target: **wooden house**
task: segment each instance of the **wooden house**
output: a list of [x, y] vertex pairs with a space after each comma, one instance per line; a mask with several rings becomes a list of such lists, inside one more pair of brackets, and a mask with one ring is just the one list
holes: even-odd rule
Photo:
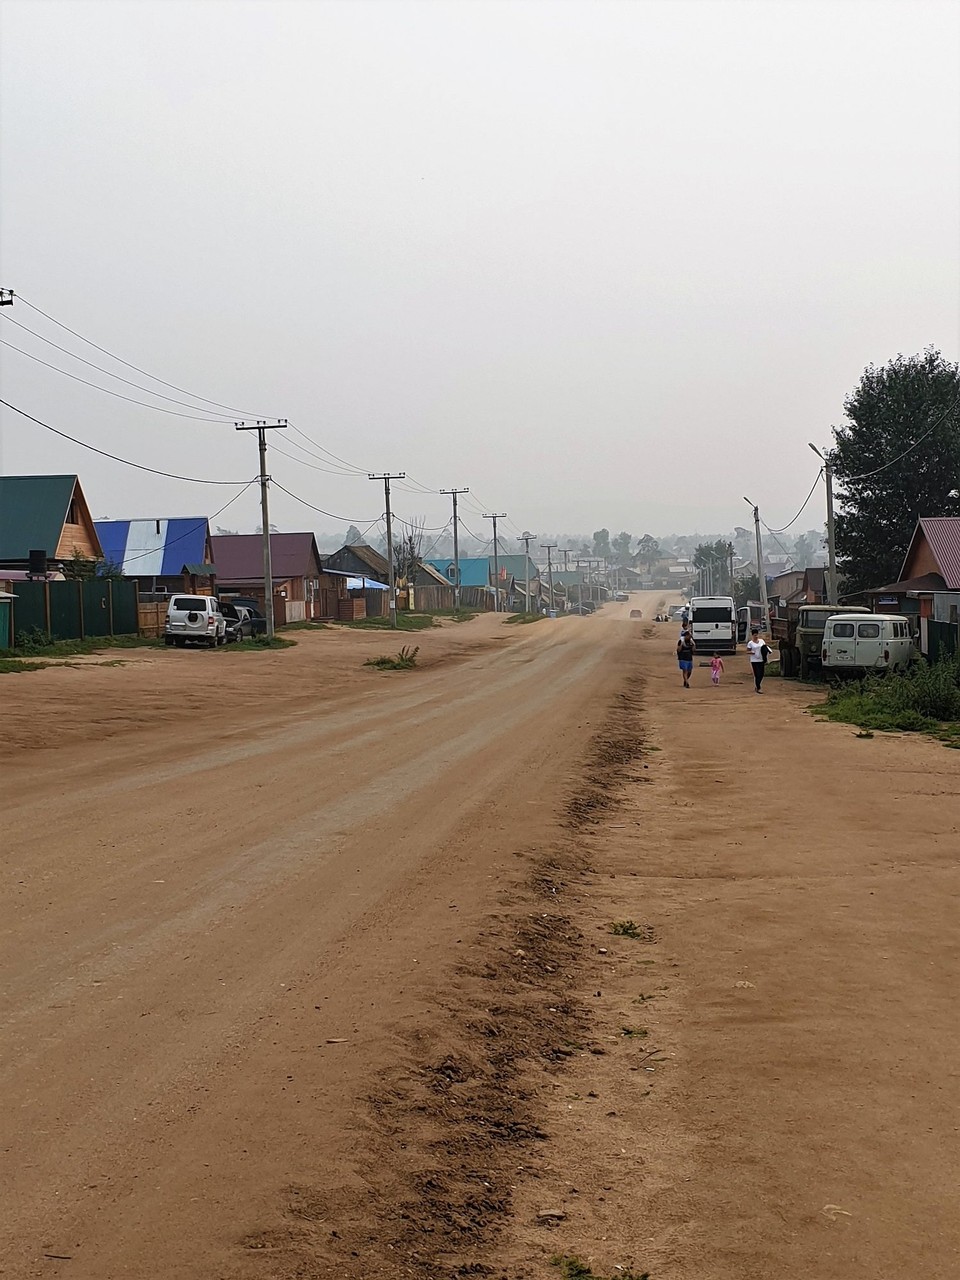
[[214, 594], [216, 576], [209, 525], [205, 516], [96, 521], [96, 528], [107, 564], [120, 570], [123, 576], [137, 581], [142, 598], [151, 594], [166, 596], [172, 593]]
[[[104, 553], [77, 475], [38, 475], [34, 476], [0, 476], [0, 570], [26, 571], [31, 569], [31, 554], [45, 556], [48, 571], [55, 573], [77, 557], [90, 561], [102, 561]], [[36, 559], [35, 570], [40, 567]]]
[[[346, 584], [341, 576], [328, 574], [324, 571], [313, 532], [300, 533], [272, 533], [270, 539], [275, 617], [278, 625], [299, 621], [339, 617], [339, 600], [346, 598]], [[263, 539], [260, 534], [214, 535], [211, 541], [221, 597], [249, 596], [265, 607]]]

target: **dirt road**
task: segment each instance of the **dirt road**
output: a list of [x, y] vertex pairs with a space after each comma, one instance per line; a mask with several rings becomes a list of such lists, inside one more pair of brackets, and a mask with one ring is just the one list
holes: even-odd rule
[[[559, 1275], [550, 1257], [579, 1257], [601, 1277], [649, 1271], [652, 1279], [950, 1277], [960, 1275], [958, 1120], [957, 756], [923, 740], [864, 738], [802, 714], [810, 695], [771, 680], [762, 699], [750, 696], [739, 657], [717, 691], [700, 668], [684, 693], [670, 658], [674, 629], [630, 622], [621, 609], [513, 628], [490, 617], [420, 635], [422, 670], [379, 674], [359, 665], [391, 640], [344, 631], [304, 635], [295, 650], [261, 654], [144, 652], [119, 668], [95, 663], [3, 679], [2, 846], [3, 1218], [0, 1275], [199, 1280]], [[636, 937], [610, 935], [610, 920], [634, 920]]]

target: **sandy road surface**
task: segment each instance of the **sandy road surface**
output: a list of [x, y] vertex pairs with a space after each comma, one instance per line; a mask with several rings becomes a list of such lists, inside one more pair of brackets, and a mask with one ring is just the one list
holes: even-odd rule
[[[0, 759], [4, 862], [0, 936], [4, 1195], [0, 1275], [255, 1280], [557, 1276], [553, 1256], [581, 1257], [599, 1278], [648, 1271], [652, 1280], [874, 1280], [887, 1274], [953, 1280], [960, 1275], [960, 1063], [959, 757], [929, 741], [855, 734], [804, 715], [810, 692], [772, 679], [756, 699], [738, 657], [717, 691], [698, 667], [691, 692], [681, 691], [671, 656], [675, 629], [626, 622], [626, 608], [514, 631], [489, 618], [422, 636], [424, 670], [394, 677], [359, 670], [361, 657], [390, 648], [384, 637], [325, 632], [282, 654], [143, 654], [128, 665], [5, 677], [2, 690], [9, 745]], [[610, 935], [611, 919], [637, 923], [635, 938]]]
[[547, 823], [600, 708], [616, 688], [636, 633], [620, 616], [513, 628], [491, 617], [415, 637], [425, 669], [411, 674], [364, 671], [362, 657], [397, 647], [391, 636], [340, 632], [302, 635], [297, 650], [263, 654], [146, 651], [120, 667], [93, 664], [4, 678], [2, 972], [4, 1206], [0, 1274], [16, 1275], [209, 1277], [263, 1269], [252, 1231], [273, 1218], [288, 1188], [349, 1183], [355, 1175], [353, 1108], [397, 1050], [395, 1036], [431, 1017], [433, 995], [492, 903], [517, 846]]

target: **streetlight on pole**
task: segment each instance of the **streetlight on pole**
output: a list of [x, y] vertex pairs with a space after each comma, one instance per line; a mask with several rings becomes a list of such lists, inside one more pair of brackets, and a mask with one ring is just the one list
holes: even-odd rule
[[469, 493], [469, 488], [453, 488], [448, 490], [441, 489], [440, 493], [452, 496], [453, 512], [452, 518], [453, 524], [454, 557], [455, 569], [454, 592], [454, 604], [455, 610], [459, 611], [461, 602], [461, 581], [459, 555], [458, 518], [458, 494]]
[[525, 597], [525, 610], [528, 615], [531, 611], [530, 606], [530, 558], [529, 553], [530, 543], [537, 535], [528, 531], [524, 531], [520, 536], [525, 546], [525, 568], [526, 574]]
[[371, 473], [367, 475], [369, 480], [382, 481], [384, 485], [385, 497], [386, 547], [388, 566], [389, 617], [392, 628], [398, 627], [396, 597], [395, 570], [393, 553], [392, 518], [390, 500], [390, 481], [394, 479], [405, 479], [405, 473], [395, 473], [375, 474]]
[[765, 576], [763, 568], [762, 543], [761, 539], [759, 509], [749, 498], [743, 497], [745, 501], [752, 507], [755, 526], [757, 569], [761, 598], [762, 622], [764, 633], [769, 632], [769, 609]]
[[809, 446], [823, 462], [826, 488], [827, 538], [828, 548], [828, 567], [827, 604], [838, 604], [838, 586], [836, 564], [835, 532], [833, 498], [833, 474], [830, 460], [811, 442]]

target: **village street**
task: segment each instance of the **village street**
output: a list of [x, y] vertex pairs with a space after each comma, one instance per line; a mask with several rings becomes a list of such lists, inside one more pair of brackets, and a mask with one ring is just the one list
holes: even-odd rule
[[[720, 689], [700, 666], [684, 692], [673, 659], [676, 627], [648, 623], [662, 595], [635, 596], [596, 615], [514, 626], [491, 614], [414, 636], [337, 629], [297, 634], [297, 648], [266, 652], [141, 650], [2, 679], [0, 963], [3, 1206], [0, 1275], [25, 1280], [262, 1280], [560, 1276], [551, 1258], [580, 1258], [597, 1278], [649, 1272], [651, 1280], [872, 1280], [886, 1274], [952, 1280], [960, 1273], [958, 1067], [960, 756], [925, 738], [857, 735], [804, 714], [816, 691], [772, 678], [755, 698], [742, 654], [730, 660]], [[362, 662], [419, 643], [419, 670], [378, 673]]]

